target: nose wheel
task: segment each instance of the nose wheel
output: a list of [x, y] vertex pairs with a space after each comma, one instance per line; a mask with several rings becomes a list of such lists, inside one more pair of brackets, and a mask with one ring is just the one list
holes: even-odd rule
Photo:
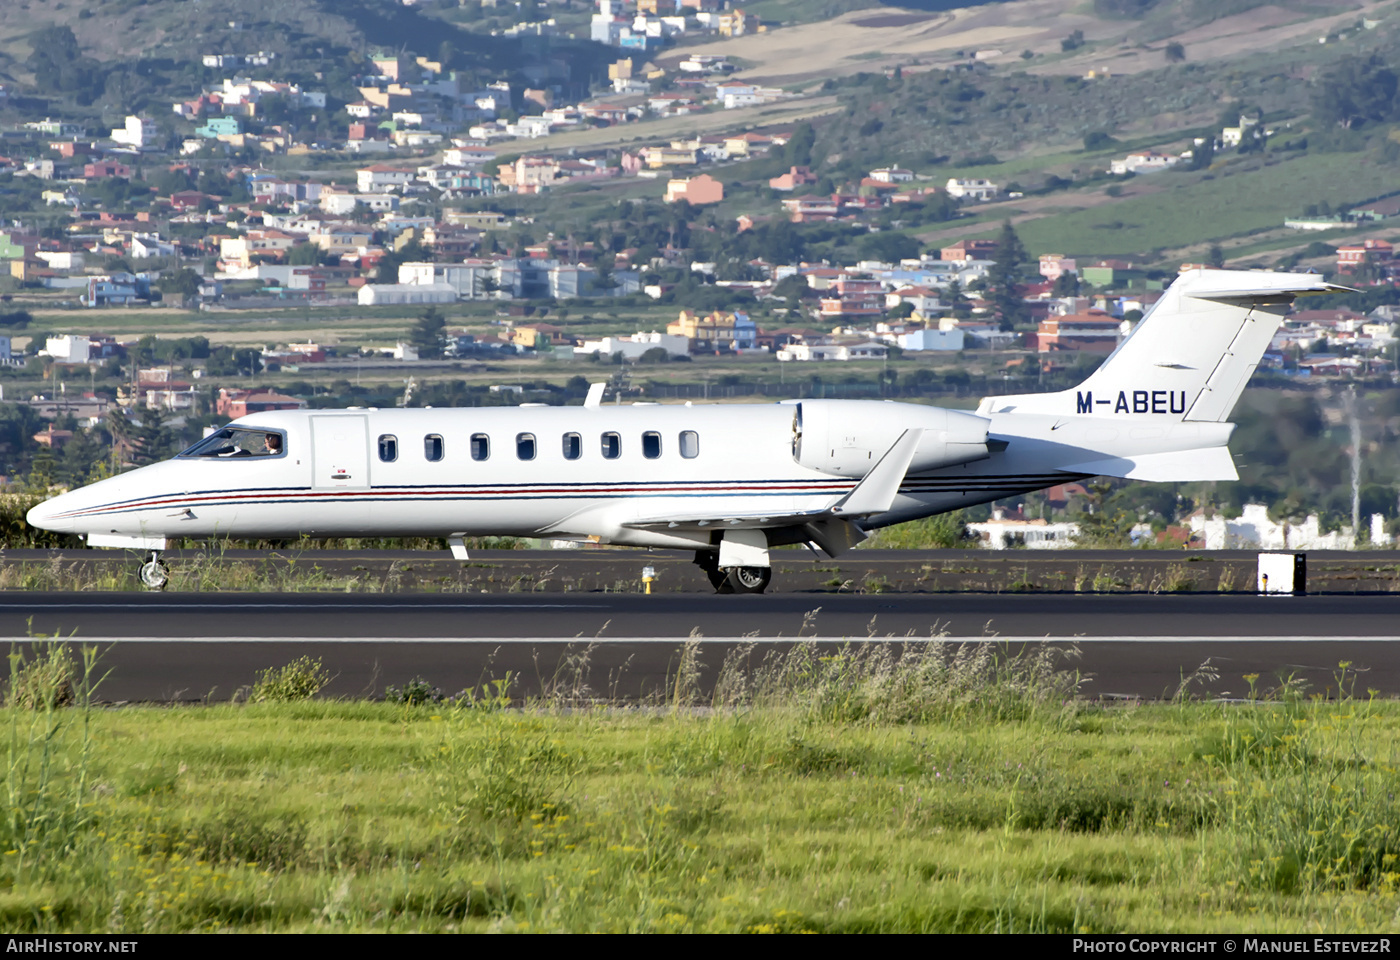
[[160, 559], [160, 554], [153, 551], [148, 560], [141, 565], [139, 575], [141, 582], [147, 589], [159, 591], [164, 589], [168, 582], [170, 574], [168, 566]]

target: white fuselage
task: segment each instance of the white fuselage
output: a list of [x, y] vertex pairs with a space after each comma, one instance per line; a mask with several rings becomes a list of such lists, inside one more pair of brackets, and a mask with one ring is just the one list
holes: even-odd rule
[[[1129, 443], [1129, 423], [1119, 420], [1094, 428], [1083, 419], [1067, 430], [1052, 417], [997, 414], [984, 418], [919, 405], [873, 401], [807, 402], [832, 404], [847, 420], [803, 441], [839, 463], [834, 471], [803, 466], [794, 455], [796, 404], [466, 408], [273, 412], [251, 415], [230, 425], [279, 432], [286, 440], [278, 455], [235, 459], [176, 457], [53, 498], [31, 511], [30, 522], [47, 529], [105, 539], [232, 538], [411, 536], [523, 536], [693, 549], [717, 543], [707, 521], [665, 524], [667, 518], [732, 517], [779, 517], [827, 509], [851, 490], [902, 429], [918, 426], [951, 437], [948, 418], [979, 424], [983, 443], [990, 425], [993, 444], [979, 459], [906, 475], [888, 511], [861, 520], [862, 528], [879, 527], [1041, 488], [1086, 475], [1064, 467], [1104, 455], [1086, 429], [1112, 430], [1115, 452], [1129, 447], [1167, 450], [1199, 445], [1201, 438], [1173, 439], [1171, 425], [1144, 425], [1130, 432], [1144, 437]], [[522, 435], [533, 437], [533, 459], [522, 459]], [[394, 459], [381, 457], [383, 437], [394, 437]], [[440, 438], [440, 459], [430, 460], [427, 438]], [[690, 433], [689, 450], [683, 450], [682, 433]]]

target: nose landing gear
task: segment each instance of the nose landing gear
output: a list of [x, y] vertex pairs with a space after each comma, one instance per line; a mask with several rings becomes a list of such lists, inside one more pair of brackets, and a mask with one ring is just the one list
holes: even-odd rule
[[159, 551], [152, 551], [149, 559], [142, 564], [139, 570], [139, 577], [143, 585], [150, 590], [160, 591], [166, 587], [170, 574], [169, 569], [165, 563], [161, 560]]

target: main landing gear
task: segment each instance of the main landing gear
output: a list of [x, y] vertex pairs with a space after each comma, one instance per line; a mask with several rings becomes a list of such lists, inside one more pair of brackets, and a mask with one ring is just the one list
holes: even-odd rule
[[697, 551], [694, 561], [704, 572], [717, 593], [723, 594], [742, 593], [762, 594], [771, 581], [771, 567], [740, 567], [720, 568], [717, 551]]
[[142, 583], [147, 589], [157, 591], [165, 589], [169, 579], [170, 571], [166, 564], [161, 560], [159, 551], [152, 551], [149, 559], [142, 564], [139, 570], [139, 577]]

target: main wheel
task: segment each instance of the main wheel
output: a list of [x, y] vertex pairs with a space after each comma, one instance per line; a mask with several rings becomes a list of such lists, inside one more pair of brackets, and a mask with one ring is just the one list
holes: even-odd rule
[[717, 593], [726, 594], [733, 592], [728, 571], [719, 569], [717, 552], [711, 551], [697, 551], [694, 562], [700, 567]]
[[140, 566], [139, 576], [142, 583], [148, 590], [163, 590], [167, 585], [169, 578], [169, 568], [158, 559], [153, 557]]
[[763, 593], [771, 580], [771, 567], [735, 567], [729, 569], [727, 580], [733, 592], [738, 593]]

